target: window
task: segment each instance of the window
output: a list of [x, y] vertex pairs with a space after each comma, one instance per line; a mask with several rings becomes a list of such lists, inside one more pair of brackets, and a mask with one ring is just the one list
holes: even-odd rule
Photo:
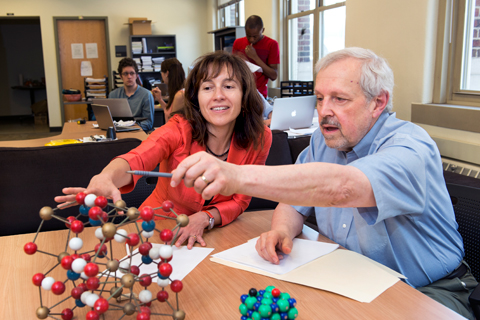
[[460, 0], [456, 1], [448, 0], [442, 0], [439, 14], [439, 28], [437, 52], [436, 71], [440, 77], [436, 81], [434, 87], [434, 103], [441, 103], [480, 106], [480, 3], [475, 0]]
[[245, 21], [244, 6], [244, 0], [234, 0], [230, 1], [226, 0], [218, 0], [218, 24], [219, 28], [234, 26], [243, 26]]
[[345, 48], [345, 1], [331, 0], [286, 0], [287, 12], [286, 26], [288, 42], [288, 80], [313, 81], [314, 64], [321, 58], [330, 52]]

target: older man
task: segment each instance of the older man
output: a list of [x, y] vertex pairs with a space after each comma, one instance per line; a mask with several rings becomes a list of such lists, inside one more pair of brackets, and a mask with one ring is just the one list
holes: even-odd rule
[[468, 318], [473, 318], [467, 297], [477, 284], [463, 260], [464, 253], [462, 238], [458, 232], [452, 205], [444, 182], [440, 154], [434, 142], [423, 129], [411, 123], [397, 119], [392, 110], [393, 73], [385, 61], [367, 49], [349, 48], [328, 55], [318, 62], [315, 90], [320, 127], [312, 136], [310, 144], [300, 155], [295, 166], [260, 167], [256, 166], [235, 166], [217, 161], [204, 154], [194, 154], [178, 166], [171, 184], [178, 184], [183, 176], [186, 186], [192, 186], [206, 198], [218, 193], [225, 194], [240, 193], [280, 201], [273, 217], [271, 231], [262, 234], [256, 246], [259, 255], [273, 263], [279, 263], [278, 249], [287, 255], [292, 249], [292, 239], [300, 233], [306, 217], [315, 212], [319, 232], [345, 247], [365, 255], [407, 276], [407, 283]]

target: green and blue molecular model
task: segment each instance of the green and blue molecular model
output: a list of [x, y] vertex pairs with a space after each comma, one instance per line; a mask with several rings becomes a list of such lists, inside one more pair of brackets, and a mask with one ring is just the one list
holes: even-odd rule
[[296, 299], [291, 298], [289, 294], [285, 292], [283, 293], [278, 289], [272, 286], [268, 286], [265, 290], [260, 290], [258, 291], [254, 288], [250, 289], [248, 294], [241, 295], [241, 305], [238, 307], [241, 314], [241, 320], [280, 320], [295, 319], [298, 315], [298, 311], [296, 308]]

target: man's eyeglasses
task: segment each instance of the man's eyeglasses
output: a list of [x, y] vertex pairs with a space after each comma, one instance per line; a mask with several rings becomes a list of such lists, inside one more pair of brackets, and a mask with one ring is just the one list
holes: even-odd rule
[[134, 72], [124, 72], [122, 73], [121, 74], [121, 75], [126, 77], [130, 75], [130, 76], [134, 76], [137, 74]]

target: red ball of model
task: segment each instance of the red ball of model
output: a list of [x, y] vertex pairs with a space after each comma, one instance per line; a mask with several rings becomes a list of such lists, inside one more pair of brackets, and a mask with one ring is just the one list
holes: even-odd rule
[[131, 246], [135, 246], [139, 244], [140, 239], [137, 233], [132, 233], [128, 235], [128, 239], [126, 241], [127, 244]]
[[142, 313], [146, 313], [150, 315], [151, 313], [151, 312], [150, 308], [143, 306], [140, 307], [140, 312]]
[[36, 244], [32, 242], [29, 242], [24, 245], [24, 249], [25, 253], [29, 255], [33, 255], [37, 250], [37, 246]]
[[152, 244], [149, 242], [145, 242], [138, 247], [139, 251], [142, 256], [148, 256], [149, 254], [150, 249], [152, 248]]
[[77, 285], [77, 288], [81, 288], [83, 291], [82, 293], [88, 290], [88, 289], [85, 283], [81, 283]]
[[150, 315], [147, 313], [142, 312], [138, 314], [136, 319], [139, 320], [150, 320]]
[[73, 216], [70, 216], [65, 219], [70, 223], [65, 223], [66, 227], [69, 228], [70, 228], [71, 222], [77, 219]]
[[89, 290], [94, 290], [98, 289], [100, 282], [100, 280], [99, 279], [95, 277], [92, 277], [87, 280], [86, 285]]
[[105, 208], [107, 206], [108, 202], [107, 198], [103, 196], [98, 196], [95, 200], [94, 202], [96, 206], [100, 207], [101, 208]]
[[74, 259], [73, 260], [72, 256], [66, 256], [62, 258], [61, 263], [62, 267], [66, 270], [70, 270], [71, 269], [71, 265]]
[[90, 209], [88, 214], [89, 216], [92, 220], [99, 220], [99, 217], [102, 215], [103, 211], [100, 207], [96, 206], [95, 206], [91, 208]]
[[169, 277], [173, 270], [172, 266], [168, 263], [161, 263], [158, 268], [160, 273], [163, 277]]
[[165, 302], [168, 298], [168, 292], [163, 290], [157, 293], [157, 299], [161, 302]]
[[82, 254], [79, 256], [87, 262], [90, 262], [91, 261], [91, 257], [90, 254], [86, 253]]
[[82, 192], [81, 192], [77, 194], [75, 199], [78, 204], [83, 205], [84, 203], [84, 199], [85, 201], [86, 194]]
[[163, 229], [160, 233], [160, 239], [165, 242], [168, 242], [172, 240], [173, 236], [173, 232], [169, 229]]
[[98, 243], [95, 247], [94, 249], [96, 254], [98, 251], [98, 256], [99, 258], [103, 258], [107, 253], [108, 252], [107, 249], [106, 245], [104, 245], [102, 246], [100, 252], [99, 250], [101, 243]]
[[281, 293], [281, 291], [277, 288], [273, 288], [271, 292], [273, 297], [279, 297]]
[[137, 275], [138, 276], [140, 271], [138, 266], [132, 265], [130, 268], [130, 272], [133, 274]]
[[154, 212], [153, 208], [149, 206], [145, 206], [140, 210], [140, 214], [141, 218], [145, 221], [150, 221], [152, 220], [154, 216]]
[[89, 311], [86, 315], [86, 320], [98, 320], [100, 316], [94, 311], [93, 310]]
[[70, 230], [71, 228], [72, 232], [77, 233], [75, 234], [81, 233], [84, 229], [84, 225], [82, 221], [78, 220], [74, 219], [76, 220], [71, 221]]
[[176, 280], [172, 281], [172, 282], [170, 286], [171, 286], [172, 291], [177, 293], [181, 291], [183, 287], [183, 285], [181, 281], [179, 280]]
[[140, 276], [140, 280], [139, 282], [141, 286], [145, 287], [149, 286], [152, 282], [152, 278], [148, 275], [147, 274], [143, 274]]
[[99, 298], [94, 304], [94, 309], [98, 314], [102, 314], [106, 312], [108, 310], [109, 306], [109, 304], [107, 300], [103, 298]]
[[[81, 298], [81, 294], [86, 291], [81, 287], [77, 286], [71, 290], [71, 296], [75, 299], [79, 299]], [[87, 289], [86, 287], [85, 285], [85, 289]]]
[[84, 272], [87, 276], [91, 277], [95, 277], [98, 274], [99, 268], [97, 264], [90, 262], [89, 263], [88, 262], [84, 268]]
[[71, 256], [73, 260], [80, 258], [80, 255], [76, 253], [69, 255]]
[[32, 277], [32, 281], [34, 285], [40, 287], [42, 282], [45, 277], [42, 273], [38, 273], [36, 274]]
[[61, 313], [61, 316], [63, 320], [70, 320], [72, 319], [74, 315], [72, 310], [68, 308], [64, 309]]
[[168, 200], [167, 200], [162, 203], [162, 210], [167, 213], [171, 212], [170, 211], [171, 208], [172, 210], [174, 206], [172, 202]]
[[52, 292], [56, 295], [59, 295], [64, 293], [65, 291], [65, 287], [64, 283], [60, 281], [55, 281], [57, 282], [54, 282], [51, 288]]

